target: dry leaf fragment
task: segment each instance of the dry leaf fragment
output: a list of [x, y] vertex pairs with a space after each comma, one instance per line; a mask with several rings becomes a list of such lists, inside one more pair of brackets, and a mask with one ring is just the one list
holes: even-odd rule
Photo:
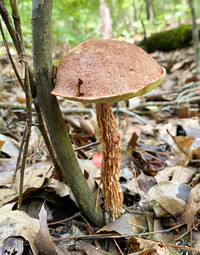
[[167, 167], [163, 169], [164, 170], [158, 172], [154, 178], [156, 179], [158, 183], [171, 180], [172, 182], [187, 183], [191, 180], [193, 175], [196, 170], [195, 168], [189, 167], [177, 166], [173, 166], [171, 167]]
[[84, 250], [84, 252], [88, 255], [111, 255], [111, 253], [106, 252], [99, 248], [95, 247], [96, 246], [89, 244], [91, 243], [81, 242], [80, 245], [80, 249], [83, 250]]
[[195, 139], [194, 137], [188, 136], [171, 136], [176, 144], [179, 151], [178, 157], [179, 159], [178, 165], [186, 166], [192, 158], [192, 151], [191, 146]]
[[[128, 243], [131, 243], [134, 250], [134, 252], [137, 252], [138, 255], [157, 255], [155, 254], [162, 255], [169, 255], [169, 253], [165, 245], [161, 242], [156, 242], [151, 240], [147, 240], [142, 238], [131, 237], [133, 238], [127, 240]], [[132, 253], [132, 255], [135, 254], [135, 253]]]
[[0, 231], [1, 235], [0, 242], [0, 247], [2, 247], [6, 238], [13, 236], [21, 236], [26, 240], [28, 241], [32, 250], [34, 255], [38, 255], [38, 251], [35, 245], [34, 244], [34, 240], [35, 236], [39, 230], [40, 226], [39, 224], [39, 220], [36, 219], [31, 217], [26, 213], [22, 211], [17, 211], [19, 210], [12, 211], [13, 204], [8, 204], [1, 208], [0, 209]]
[[190, 187], [184, 184], [179, 183], [177, 182], [173, 182], [168, 181], [161, 183], [154, 186], [148, 192], [151, 197], [157, 202], [167, 211], [176, 218], [180, 216], [185, 212], [190, 191]]
[[0, 140], [0, 152], [2, 148], [5, 142], [5, 141]]
[[98, 233], [106, 231], [107, 232], [112, 232], [114, 231], [122, 235], [130, 235], [142, 232], [143, 230], [147, 228], [147, 224], [145, 214], [132, 214], [126, 213], [120, 217], [115, 221], [110, 223], [102, 228], [96, 233]]
[[18, 155], [19, 149], [18, 143], [13, 139], [11, 139], [11, 138], [4, 135], [0, 134], [0, 140], [5, 142], [4, 143], [2, 146], [1, 151], [5, 153], [11, 157], [15, 157], [15, 159]]
[[83, 131], [89, 134], [93, 135], [94, 133], [94, 129], [92, 123], [91, 125], [91, 121], [88, 116], [83, 116], [85, 117], [81, 118], [80, 123], [80, 125]]
[[48, 254], [55, 255], [66, 255], [67, 253], [62, 251], [61, 249], [54, 244], [49, 233], [48, 227], [47, 224], [47, 213], [43, 205], [39, 214], [39, 217], [40, 227], [39, 231], [35, 237], [34, 244], [40, 252], [40, 255], [44, 255]]
[[[43, 185], [46, 178], [49, 179], [52, 175], [52, 173], [53, 169], [49, 170], [52, 164], [51, 161], [45, 161], [33, 165], [25, 170], [24, 180], [23, 193], [24, 195], [26, 192], [26, 195], [34, 191], [39, 188]], [[19, 187], [19, 173], [16, 180], [17, 184], [16, 186], [12, 188], [0, 189], [0, 207], [9, 202], [12, 201], [18, 197], [18, 194], [17, 187]]]
[[189, 195], [189, 197], [187, 206], [185, 214], [185, 221], [189, 230], [190, 226], [191, 227], [195, 219], [195, 216], [198, 211], [200, 208], [200, 183], [198, 183], [191, 191]]

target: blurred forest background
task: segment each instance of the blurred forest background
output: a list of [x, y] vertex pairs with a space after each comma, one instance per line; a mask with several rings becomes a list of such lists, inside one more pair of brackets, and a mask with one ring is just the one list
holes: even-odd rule
[[[56, 0], [53, 4], [52, 28], [53, 36], [53, 45], [62, 46], [67, 43], [73, 46], [87, 39], [94, 38], [102, 38], [102, 8], [108, 8], [110, 14], [111, 27], [112, 29], [110, 37], [121, 40], [127, 40], [131, 42], [139, 41], [143, 39], [144, 35], [148, 36], [153, 33], [160, 31], [171, 29], [183, 24], [191, 24], [191, 12], [189, 6], [188, 1], [184, 0], [139, 0], [97, 0]], [[27, 0], [18, 0], [18, 6], [20, 13], [23, 32], [25, 41], [27, 46], [31, 47], [32, 34], [31, 33], [31, 1]], [[200, 4], [199, 0], [194, 0], [193, 3], [197, 18], [197, 22], [200, 18]], [[4, 1], [9, 8], [9, 0]]]

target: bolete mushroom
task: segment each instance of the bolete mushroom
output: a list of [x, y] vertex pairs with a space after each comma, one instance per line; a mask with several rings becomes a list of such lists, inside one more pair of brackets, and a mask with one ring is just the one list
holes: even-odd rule
[[53, 95], [59, 96], [76, 101], [96, 103], [96, 111], [100, 134], [100, 141], [102, 145], [101, 179], [106, 211], [107, 211], [111, 220], [113, 220], [120, 216], [122, 209], [123, 196], [119, 182], [119, 175], [120, 153], [121, 149], [120, 144], [120, 135], [118, 131], [117, 124], [111, 108], [110, 103], [129, 99], [141, 95], [150, 91], [159, 85], [165, 76], [165, 69], [159, 66], [154, 59], [140, 48], [130, 43], [113, 40], [89, 40], [82, 43], [77, 46], [72, 50], [63, 56], [58, 66], [55, 82], [55, 87], [52, 92]]

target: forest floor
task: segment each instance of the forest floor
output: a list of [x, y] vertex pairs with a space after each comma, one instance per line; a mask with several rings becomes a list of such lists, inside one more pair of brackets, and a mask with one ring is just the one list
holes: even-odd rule
[[[200, 170], [200, 126], [199, 122], [200, 86], [200, 77], [194, 72], [195, 68], [193, 47], [169, 52], [156, 52], [152, 54], [156, 61], [167, 69], [167, 76], [161, 85], [153, 91], [143, 96], [129, 100], [129, 106], [124, 102], [112, 105], [118, 122], [122, 147], [120, 173], [120, 183], [124, 195], [123, 214], [116, 221], [109, 223], [101, 229], [94, 228], [81, 214], [69, 187], [56, 178], [52, 162], [42, 137], [37, 126], [37, 120], [33, 108], [33, 120], [35, 124], [32, 128], [24, 179], [22, 210], [16, 210], [20, 183], [19, 172], [13, 186], [11, 184], [16, 165], [25, 126], [26, 115], [25, 102], [25, 96], [16, 79], [12, 68], [6, 55], [0, 56], [0, 185], [0, 250], [2, 254], [38, 254], [38, 250], [43, 254], [85, 254], [89, 255], [116, 254], [200, 254]], [[101, 151], [98, 145], [84, 148], [85, 145], [92, 144], [97, 141], [95, 125], [96, 124], [94, 106], [90, 104], [83, 104], [69, 101], [59, 98], [62, 113], [81, 167], [91, 189], [96, 193], [100, 180]], [[103, 196], [100, 189], [99, 198], [100, 205], [104, 210]], [[29, 59], [32, 65], [32, 59], [30, 54]]]

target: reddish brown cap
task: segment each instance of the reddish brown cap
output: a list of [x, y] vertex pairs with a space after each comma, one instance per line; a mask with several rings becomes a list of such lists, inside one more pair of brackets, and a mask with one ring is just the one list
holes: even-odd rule
[[140, 48], [130, 43], [113, 40], [102, 40], [89, 40], [82, 43], [77, 46], [67, 54], [63, 56], [58, 66], [55, 84], [55, 87], [52, 92], [53, 95], [59, 96], [76, 101], [100, 103], [109, 102], [114, 102], [128, 99], [148, 92], [158, 86], [165, 77], [165, 69], [159, 66], [154, 59]]

